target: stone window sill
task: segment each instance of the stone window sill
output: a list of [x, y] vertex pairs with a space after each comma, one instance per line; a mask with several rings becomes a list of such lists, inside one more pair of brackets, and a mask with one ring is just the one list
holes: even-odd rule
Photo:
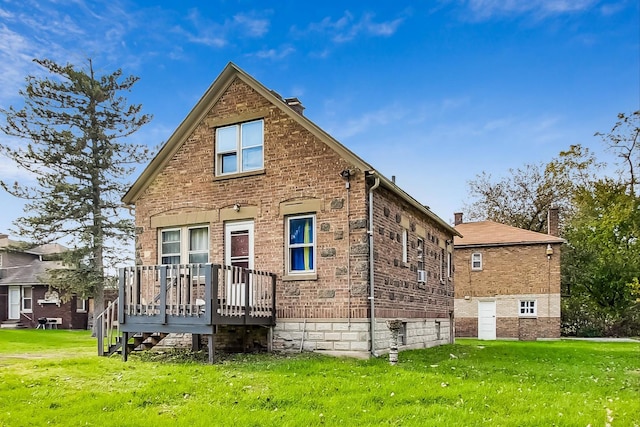
[[317, 280], [318, 278], [316, 273], [312, 273], [310, 274], [288, 275], [283, 276], [282, 279], [283, 282], [294, 281], [306, 281]]

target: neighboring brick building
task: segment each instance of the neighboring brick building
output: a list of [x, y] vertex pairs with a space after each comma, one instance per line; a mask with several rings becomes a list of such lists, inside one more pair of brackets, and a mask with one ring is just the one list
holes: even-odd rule
[[457, 231], [301, 114], [304, 109], [296, 98], [284, 99], [232, 64], [228, 65], [122, 199], [136, 208], [136, 264], [141, 265], [194, 262], [207, 262], [245, 267], [277, 274], [277, 325], [270, 330], [260, 327], [236, 333], [258, 333], [270, 338], [272, 349], [327, 351], [336, 354], [365, 355], [389, 350], [389, 333], [385, 320], [398, 318], [404, 320], [401, 348], [421, 348], [450, 341], [453, 310], [452, 240]]
[[63, 302], [55, 290], [49, 291], [49, 286], [41, 280], [46, 280], [46, 273], [48, 269], [60, 268], [59, 254], [67, 248], [57, 244], [49, 244], [27, 249], [23, 243], [12, 240], [5, 234], [0, 234], [0, 322], [3, 327], [38, 327], [38, 318], [58, 319], [60, 323], [55, 327], [69, 329], [87, 329], [87, 301], [72, 297], [68, 302]]
[[454, 240], [455, 253], [454, 260], [456, 275], [455, 302], [456, 337], [477, 337], [483, 339], [505, 338], [510, 339], [533, 340], [540, 338], [560, 338], [560, 256], [563, 239], [557, 237], [557, 209], [552, 209], [549, 213], [550, 234], [546, 234], [525, 230], [489, 221], [462, 223], [462, 214], [455, 213], [455, 228], [463, 237], [458, 236]]

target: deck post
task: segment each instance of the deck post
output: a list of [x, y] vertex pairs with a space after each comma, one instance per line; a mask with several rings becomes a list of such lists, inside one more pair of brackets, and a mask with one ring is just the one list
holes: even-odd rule
[[201, 350], [201, 334], [194, 334], [196, 333], [192, 334], [192, 351], [196, 352], [197, 351]]
[[250, 304], [250, 291], [249, 274], [248, 269], [242, 268], [242, 279], [245, 286], [244, 299], [245, 299], [244, 304], [244, 323], [247, 324], [247, 320], [249, 316]]
[[271, 292], [272, 296], [271, 303], [272, 303], [271, 310], [271, 324], [275, 326], [276, 318], [276, 275], [272, 273], [271, 277], [272, 281], [272, 287]]
[[213, 322], [218, 313], [220, 301], [219, 300], [219, 283], [220, 265], [216, 264], [211, 266], [211, 275], [210, 280], [205, 288], [205, 292], [209, 292], [206, 296], [206, 304], [209, 304], [207, 311], [209, 318], [209, 325], [213, 324]]
[[208, 336], [208, 360], [209, 364], [214, 364], [215, 350], [214, 334], [212, 330], [212, 334]]
[[129, 333], [127, 332], [123, 332], [122, 337], [121, 347], [122, 351], [122, 356], [123, 362], [126, 362], [128, 357], [128, 345]]
[[126, 279], [125, 268], [119, 268], [119, 295], [120, 303], [118, 309], [118, 322], [122, 324], [126, 323], [125, 311], [125, 307], [128, 302], [126, 289], [125, 284]]
[[164, 265], [160, 267], [160, 311], [159, 313], [161, 317], [163, 326], [167, 324], [167, 312], [166, 308], [167, 300], [167, 272], [168, 266]]

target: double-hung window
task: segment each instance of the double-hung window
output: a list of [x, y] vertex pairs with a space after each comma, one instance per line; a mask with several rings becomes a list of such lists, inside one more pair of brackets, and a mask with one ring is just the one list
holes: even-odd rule
[[76, 298], [76, 312], [81, 312], [83, 313], [87, 311], [86, 302], [86, 300], [79, 295]]
[[406, 264], [408, 261], [408, 232], [405, 228], [402, 231], [402, 262]]
[[472, 253], [471, 260], [471, 269], [475, 271], [479, 271], [482, 270], [482, 254], [480, 253]]
[[202, 263], [207, 263], [209, 258], [209, 231], [207, 226], [194, 226], [192, 227], [186, 227], [166, 229], [161, 230], [160, 235], [160, 258], [161, 264]]
[[28, 313], [32, 312], [32, 303], [33, 299], [32, 288], [31, 286], [23, 286], [22, 289], [22, 311]]
[[263, 153], [264, 139], [263, 130], [264, 124], [263, 120], [257, 120], [244, 123], [216, 128], [216, 175], [220, 176], [230, 174], [259, 170], [263, 168]]
[[287, 217], [286, 224], [287, 262], [287, 274], [307, 274], [315, 272], [316, 245], [315, 244], [315, 215], [302, 215]]

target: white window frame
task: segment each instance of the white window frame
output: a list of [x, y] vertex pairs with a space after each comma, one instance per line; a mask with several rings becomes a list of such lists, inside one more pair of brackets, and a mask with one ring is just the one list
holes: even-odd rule
[[4, 254], [0, 253], [0, 267], [4, 266], [3, 265], [3, 255]]
[[537, 301], [534, 299], [523, 299], [519, 300], [518, 311], [520, 317], [537, 317]]
[[[482, 253], [478, 252], [476, 252], [471, 254], [471, 270], [474, 271], [479, 271], [483, 270], [483, 266]], [[479, 263], [478, 267], [474, 264]]]
[[[285, 217], [286, 222], [285, 229], [285, 250], [286, 264], [285, 268], [287, 276], [290, 276], [315, 274], [316, 270], [318, 254], [317, 249], [317, 236], [316, 234], [317, 222], [315, 214], [304, 214], [300, 215], [294, 215]], [[308, 244], [290, 244], [290, 226], [291, 220], [298, 219], [302, 219], [305, 218], [312, 218], [312, 243]], [[310, 247], [312, 251], [312, 265], [310, 270], [291, 270], [291, 249], [298, 248], [301, 247]]]
[[86, 305], [86, 300], [83, 298], [79, 296], [76, 296], [76, 312], [85, 313], [86, 313], [87, 310]]
[[[215, 144], [216, 158], [216, 164], [215, 166], [216, 176], [225, 176], [237, 174], [245, 172], [256, 171], [264, 169], [264, 120], [262, 119], [218, 127], [216, 130], [216, 140]], [[242, 138], [243, 126], [258, 123], [261, 123], [261, 144], [257, 145], [242, 147]], [[259, 167], [243, 169], [243, 160], [244, 150], [251, 149], [251, 148], [261, 147], [261, 161]], [[219, 135], [221, 130], [236, 129], [236, 140], [235, 149], [231, 150], [221, 150], [219, 143]], [[236, 167], [234, 171], [226, 172], [226, 173], [222, 171], [223, 159], [225, 155], [231, 155], [235, 153], [236, 159]]]
[[[158, 263], [161, 265], [171, 265], [162, 263], [163, 257], [170, 256], [179, 256], [180, 260], [178, 264], [189, 264], [189, 255], [194, 254], [201, 254], [206, 252], [207, 256], [206, 264], [210, 259], [210, 230], [208, 225], [204, 224], [200, 224], [198, 225], [194, 225], [178, 227], [171, 227], [163, 228], [158, 230]], [[162, 252], [162, 234], [169, 231], [180, 231], [180, 242], [179, 240], [180, 253], [174, 252], [166, 254]], [[191, 230], [198, 229], [203, 229], [203, 228], [207, 230], [207, 248], [204, 250], [200, 250], [192, 251], [190, 248], [190, 244]]]
[[408, 261], [408, 230], [403, 228], [402, 233], [402, 261], [405, 265]]
[[[33, 311], [33, 290], [31, 286], [22, 286], [21, 289], [21, 311], [25, 313], [32, 313]], [[25, 290], [29, 289], [30, 294], [31, 295], [27, 297], [25, 294]], [[26, 301], [30, 301], [30, 306], [31, 307], [27, 308], [25, 303]]]
[[444, 248], [440, 248], [439, 263], [439, 270], [440, 270], [439, 274], [440, 278], [440, 282], [443, 283], [445, 282], [445, 263], [446, 249]]

